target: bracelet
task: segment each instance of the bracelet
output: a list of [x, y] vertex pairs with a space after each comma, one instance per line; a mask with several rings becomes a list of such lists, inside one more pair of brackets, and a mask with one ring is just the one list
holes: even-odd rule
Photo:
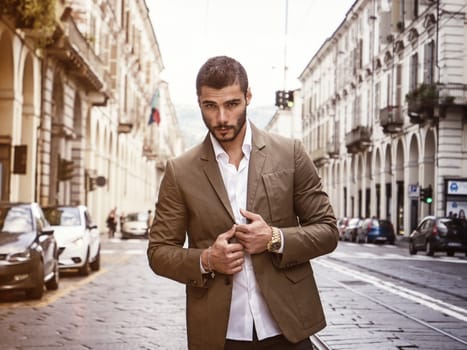
[[212, 247], [210, 246], [209, 245], [208, 249], [207, 266], [208, 264], [207, 269], [209, 273], [211, 278], [213, 278], [215, 277], [215, 273], [212, 268], [211, 265], [211, 251]]

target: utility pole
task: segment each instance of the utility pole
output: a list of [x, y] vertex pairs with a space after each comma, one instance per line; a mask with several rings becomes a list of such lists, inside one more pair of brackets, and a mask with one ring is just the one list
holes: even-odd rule
[[286, 91], [287, 83], [287, 69], [288, 71], [287, 62], [287, 46], [288, 26], [288, 0], [285, 0], [285, 18], [284, 37], [284, 73], [283, 80], [284, 78], [283, 85], [283, 91]]

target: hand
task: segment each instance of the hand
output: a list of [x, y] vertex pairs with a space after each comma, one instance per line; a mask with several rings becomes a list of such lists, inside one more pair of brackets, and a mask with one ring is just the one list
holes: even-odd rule
[[260, 253], [266, 250], [268, 242], [272, 239], [272, 229], [264, 220], [260, 215], [243, 209], [240, 209], [241, 214], [248, 220], [249, 224], [237, 224], [236, 229], [235, 236], [249, 254], [255, 254]]
[[231, 275], [236, 273], [242, 270], [244, 259], [244, 247], [239, 243], [230, 243], [229, 240], [235, 236], [236, 225], [233, 225], [231, 229], [219, 235], [214, 243], [211, 247], [209, 253], [208, 249], [204, 250], [202, 254], [202, 261], [204, 268], [208, 270], [209, 268], [214, 271]]

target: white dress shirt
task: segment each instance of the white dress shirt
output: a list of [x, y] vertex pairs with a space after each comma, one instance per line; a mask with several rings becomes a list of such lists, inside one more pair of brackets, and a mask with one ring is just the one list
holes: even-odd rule
[[[272, 317], [259, 288], [257, 284], [250, 255], [246, 253], [242, 270], [233, 276], [233, 286], [227, 334], [227, 339], [235, 340], [250, 341], [253, 339], [253, 323], [255, 326], [256, 332], [259, 340], [277, 335], [281, 333], [277, 324]], [[250, 124], [247, 119], [247, 127], [242, 149], [244, 155], [240, 162], [238, 169], [233, 165], [229, 163], [229, 157], [215, 138], [211, 134], [210, 136], [218, 164], [235, 218], [236, 223], [246, 223], [246, 219], [240, 214], [240, 208], [246, 209], [248, 174], [249, 162], [252, 145], [252, 137]]]

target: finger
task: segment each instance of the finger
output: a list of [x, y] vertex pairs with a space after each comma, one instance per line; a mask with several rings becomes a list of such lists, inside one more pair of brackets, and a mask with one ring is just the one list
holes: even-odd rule
[[246, 218], [252, 221], [257, 220], [259, 216], [258, 214], [252, 212], [245, 209], [240, 208], [240, 213]]
[[219, 235], [220, 238], [227, 240], [227, 241], [233, 237], [234, 237], [236, 229], [236, 225], [234, 224], [229, 230]]

